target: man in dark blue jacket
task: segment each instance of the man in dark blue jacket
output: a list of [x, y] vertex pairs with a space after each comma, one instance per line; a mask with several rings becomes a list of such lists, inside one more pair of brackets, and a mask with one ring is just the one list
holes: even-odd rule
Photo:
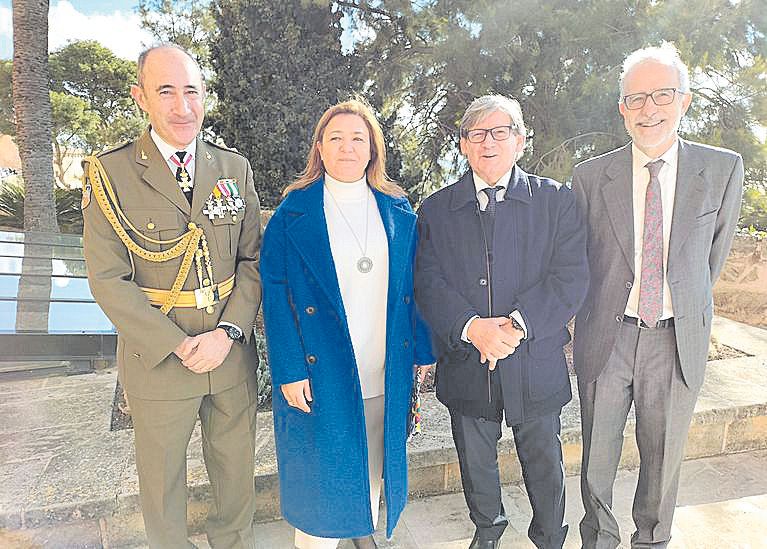
[[476, 531], [469, 549], [495, 549], [507, 523], [501, 496], [497, 451], [503, 417], [512, 431], [534, 515], [527, 534], [538, 548], [562, 548], [567, 532], [564, 516], [564, 476], [560, 438], [560, 414], [562, 406], [572, 398], [563, 348], [570, 338], [566, 325], [584, 299], [588, 281], [584, 227], [571, 190], [555, 181], [525, 173], [515, 163], [525, 147], [525, 129], [519, 102], [501, 95], [478, 97], [468, 108], [460, 124], [460, 147], [471, 168], [459, 181], [429, 196], [420, 208], [418, 224], [419, 236], [415, 280], [416, 301], [434, 334], [438, 360], [436, 375], [437, 397], [450, 411], [453, 436], [458, 454], [465, 497]]

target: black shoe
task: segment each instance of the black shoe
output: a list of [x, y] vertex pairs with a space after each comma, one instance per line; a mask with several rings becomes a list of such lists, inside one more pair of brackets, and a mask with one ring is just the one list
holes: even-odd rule
[[468, 549], [497, 549], [498, 545], [498, 540], [480, 540], [476, 531]]
[[377, 549], [377, 545], [372, 535], [369, 535], [365, 537], [352, 538], [353, 545], [357, 549]]

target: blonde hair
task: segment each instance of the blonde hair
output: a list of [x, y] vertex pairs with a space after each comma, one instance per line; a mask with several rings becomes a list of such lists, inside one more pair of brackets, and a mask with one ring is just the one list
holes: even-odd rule
[[386, 153], [383, 132], [370, 106], [361, 99], [350, 99], [328, 108], [321, 116], [314, 130], [311, 146], [307, 156], [307, 163], [305, 169], [298, 175], [297, 179], [285, 187], [282, 194], [286, 196], [292, 191], [305, 188], [318, 179], [324, 174], [325, 170], [317, 145], [322, 141], [324, 131], [333, 117], [342, 114], [352, 114], [358, 116], [366, 123], [370, 136], [370, 160], [366, 168], [367, 183], [375, 189], [388, 195], [396, 197], [404, 197], [407, 193], [394, 181], [386, 174]]

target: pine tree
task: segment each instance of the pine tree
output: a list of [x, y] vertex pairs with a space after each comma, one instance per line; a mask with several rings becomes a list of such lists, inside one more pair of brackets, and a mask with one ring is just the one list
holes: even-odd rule
[[213, 2], [212, 7], [217, 29], [211, 40], [211, 63], [217, 75], [212, 88], [219, 100], [213, 122], [214, 131], [229, 145], [233, 146], [250, 159], [261, 201], [267, 208], [279, 204], [282, 189], [303, 169], [314, 126], [325, 109], [361, 87], [355, 57], [342, 54], [341, 42], [341, 14], [328, 3], [308, 2], [235, 1]]

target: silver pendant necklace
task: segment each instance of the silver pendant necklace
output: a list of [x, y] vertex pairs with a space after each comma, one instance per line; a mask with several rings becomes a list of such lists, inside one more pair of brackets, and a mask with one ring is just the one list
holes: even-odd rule
[[368, 240], [369, 212], [369, 201], [370, 191], [366, 187], [366, 213], [365, 234], [364, 247], [354, 231], [351, 224], [344, 214], [333, 194], [329, 187], [326, 184], [325, 186], [336, 208], [349, 229], [361, 252], [361, 256], [357, 261], [356, 265], [358, 271], [364, 274], [369, 273], [373, 268], [373, 262], [371, 258], [367, 256], [366, 252]]

